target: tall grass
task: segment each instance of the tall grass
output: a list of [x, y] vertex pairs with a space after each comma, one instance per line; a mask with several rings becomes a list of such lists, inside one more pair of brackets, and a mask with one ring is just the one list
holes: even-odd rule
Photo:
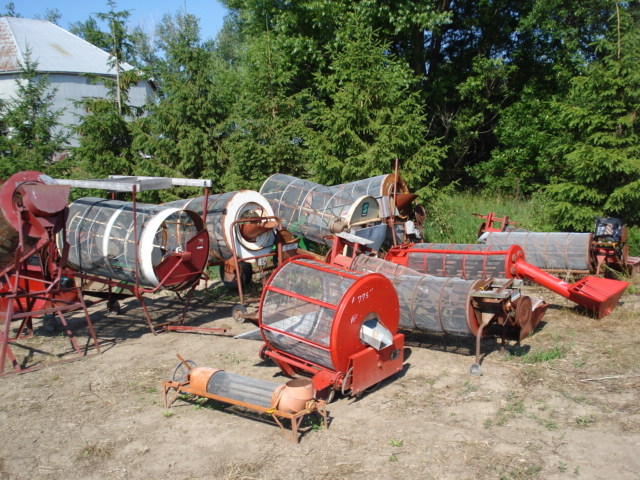
[[483, 221], [471, 214], [479, 214], [486, 215], [492, 211], [499, 217], [508, 216], [511, 222], [516, 222], [518, 227], [534, 231], [553, 231], [552, 224], [545, 215], [543, 206], [538, 199], [524, 200], [513, 197], [498, 195], [479, 194], [464, 192], [455, 192], [443, 190], [425, 204], [427, 212], [427, 219], [425, 227], [425, 238], [426, 242], [445, 243], [476, 243], [478, 229]]
[[[426, 242], [435, 243], [477, 243], [477, 232], [483, 220], [471, 214], [475, 213], [485, 215], [492, 211], [499, 217], [508, 216], [511, 223], [515, 222], [517, 227], [538, 232], [550, 232], [559, 231], [546, 211], [543, 198], [535, 195], [530, 199], [526, 199], [482, 192], [477, 193], [461, 192], [456, 192], [453, 187], [445, 188], [434, 194], [424, 204], [427, 214], [424, 231]], [[629, 236], [628, 240], [630, 255], [635, 256], [640, 256], [640, 228], [634, 226], [629, 228]]]

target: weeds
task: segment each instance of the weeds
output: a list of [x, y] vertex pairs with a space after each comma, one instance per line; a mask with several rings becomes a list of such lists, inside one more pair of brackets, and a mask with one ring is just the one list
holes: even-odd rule
[[477, 385], [474, 385], [470, 380], [466, 380], [463, 385], [463, 386], [462, 390], [458, 393], [460, 396], [465, 396], [478, 390], [478, 389]]
[[390, 439], [389, 442], [390, 445], [394, 447], [402, 447], [403, 445], [403, 441], [401, 438], [400, 440], [396, 439]]
[[76, 460], [97, 462], [105, 460], [112, 456], [115, 447], [109, 443], [87, 442], [76, 456]]
[[557, 345], [549, 349], [532, 352], [529, 352], [521, 356], [520, 359], [521, 363], [528, 364], [549, 363], [566, 356], [567, 350], [566, 346], [559, 346]]
[[575, 419], [575, 422], [578, 427], [586, 427], [594, 423], [596, 420], [595, 416], [591, 415], [586, 415], [588, 416], [580, 416]]
[[502, 480], [526, 480], [536, 478], [538, 478], [543, 469], [540, 465], [535, 464], [525, 466], [515, 469], [510, 470], [507, 472], [501, 472], [499, 479]]

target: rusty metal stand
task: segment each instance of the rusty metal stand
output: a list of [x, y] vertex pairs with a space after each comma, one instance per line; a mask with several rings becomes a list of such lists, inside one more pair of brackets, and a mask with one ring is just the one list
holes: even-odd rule
[[[304, 409], [294, 414], [281, 411], [274, 408], [268, 408], [220, 396], [192, 388], [188, 382], [170, 381], [166, 381], [162, 383], [163, 389], [163, 399], [167, 407], [171, 406], [181, 394], [189, 394], [210, 399], [219, 402], [238, 406], [247, 409], [270, 415], [274, 421], [280, 428], [287, 439], [293, 443], [298, 443], [300, 437], [299, 428], [302, 421], [306, 416], [312, 414], [320, 420], [324, 429], [328, 428], [326, 402], [321, 400], [311, 400], [307, 402]], [[290, 422], [290, 433], [283, 423], [281, 419], [288, 419]], [[176, 391], [170, 399], [168, 394], [172, 390]]]
[[[175, 252], [171, 255], [177, 260], [168, 269], [164, 269], [158, 285], [153, 288], [146, 288], [141, 285], [138, 250], [134, 249], [135, 263], [135, 283], [129, 283], [81, 272], [76, 274], [80, 278], [108, 285], [110, 293], [115, 288], [121, 288], [131, 292], [141, 305], [148, 325], [151, 332], [156, 335], [158, 329], [165, 331], [195, 331], [206, 333], [224, 334], [228, 330], [223, 328], [212, 328], [188, 326], [184, 324], [193, 294], [198, 282], [189, 280], [190, 284], [184, 286], [188, 291], [186, 302], [181, 299], [183, 306], [181, 315], [175, 320], [158, 324], [154, 324], [144, 298], [145, 294], [155, 293], [164, 288], [169, 288], [183, 285], [173, 275], [183, 263], [190, 261], [190, 254], [186, 252]], [[202, 216], [202, 224], [206, 227], [207, 205], [211, 180], [196, 180], [160, 177], [133, 177], [113, 175], [107, 179], [91, 180], [55, 180], [59, 184], [68, 185], [78, 188], [91, 188], [131, 194], [132, 200], [134, 239], [136, 246], [139, 241], [137, 223], [137, 195], [139, 191], [148, 190], [166, 189], [177, 185], [203, 187], [205, 200]], [[208, 238], [208, 234], [205, 227], [199, 234]]]
[[283, 229], [281, 221], [277, 216], [268, 216], [264, 217], [248, 217], [234, 221], [231, 225], [232, 231], [246, 225], [269, 225], [277, 230], [275, 246], [275, 250], [266, 254], [240, 259], [237, 254], [235, 235], [231, 235], [231, 244], [232, 258], [224, 263], [226, 273], [226, 266], [229, 265], [235, 274], [239, 299], [239, 303], [232, 308], [232, 316], [236, 322], [241, 323], [247, 320], [257, 325], [258, 321], [257, 314], [248, 314], [246, 307], [249, 303], [259, 302], [259, 298], [245, 299], [241, 271], [241, 263], [253, 261], [258, 265], [261, 283], [264, 288], [267, 276], [265, 268], [259, 264], [262, 259], [272, 258], [274, 268], [281, 264], [288, 258], [297, 254], [299, 239], [295, 237], [287, 230]]
[[[19, 345], [17, 341], [31, 336], [33, 332], [33, 317], [55, 314], [60, 322], [77, 356], [74, 360], [87, 356], [87, 350], [83, 353], [65, 317], [64, 312], [82, 309], [89, 332], [96, 354], [100, 353], [100, 346], [80, 288], [76, 286], [70, 287], [63, 286], [62, 268], [65, 264], [68, 246], [65, 242], [61, 257], [58, 258], [54, 248], [48, 253], [57, 257], [55, 261], [47, 257], [46, 264], [40, 256], [40, 265], [35, 267], [29, 265], [30, 254], [24, 255], [21, 248], [16, 251], [13, 271], [6, 271], [3, 275], [4, 292], [0, 292], [0, 318], [4, 317], [0, 334], [0, 377], [12, 373], [22, 373], [42, 368], [52, 364], [33, 365], [29, 367], [21, 366], [9, 344]], [[15, 337], [11, 337], [11, 324], [15, 321], [21, 321]], [[48, 241], [41, 250], [56, 244], [50, 233]], [[56, 267], [54, 279], [47, 279], [45, 273]], [[7, 359], [12, 363], [13, 372], [5, 372]], [[71, 360], [61, 360], [53, 363], [67, 362]], [[29, 335], [25, 335], [25, 330], [29, 330]]]

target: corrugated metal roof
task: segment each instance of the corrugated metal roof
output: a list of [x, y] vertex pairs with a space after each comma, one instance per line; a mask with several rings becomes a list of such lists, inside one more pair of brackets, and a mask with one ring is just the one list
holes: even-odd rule
[[[31, 50], [31, 60], [37, 61], [39, 73], [89, 73], [103, 75], [114, 75], [113, 69], [108, 66], [109, 54], [49, 21], [9, 17], [0, 17], [0, 72], [15, 72], [20, 70], [20, 62], [23, 62], [27, 50]], [[124, 64], [125, 69], [134, 68], [129, 65]]]

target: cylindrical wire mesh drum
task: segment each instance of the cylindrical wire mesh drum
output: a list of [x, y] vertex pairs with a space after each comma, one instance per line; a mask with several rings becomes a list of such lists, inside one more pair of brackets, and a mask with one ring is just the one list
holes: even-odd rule
[[332, 190], [337, 191], [354, 199], [364, 196], [372, 196], [378, 201], [382, 216], [387, 217], [394, 215], [393, 195], [409, 194], [410, 192], [406, 183], [399, 175], [393, 174], [385, 174], [356, 181], [329, 187]]
[[[503, 279], [515, 277], [514, 263], [525, 256], [520, 246], [514, 245], [502, 249], [492, 245], [464, 244], [425, 244], [415, 244], [407, 249], [391, 249], [386, 259], [403, 265], [419, 272], [440, 277], [456, 277], [464, 279], [475, 279], [498, 278]], [[402, 254], [404, 258], [396, 256], [398, 252]]]
[[184, 391], [194, 394], [250, 408], [271, 412], [276, 410], [286, 413], [296, 413], [302, 411], [313, 398], [314, 392], [312, 381], [306, 378], [298, 378], [290, 380], [283, 384], [244, 376], [209, 367], [197, 367], [193, 361], [183, 361], [174, 369], [173, 382], [179, 382], [179, 388], [188, 387]]
[[377, 201], [372, 197], [366, 196], [355, 199], [341, 192], [313, 182], [282, 174], [276, 174], [269, 177], [263, 184], [259, 192], [269, 201], [284, 227], [294, 233], [318, 243], [326, 243], [326, 237], [343, 231], [357, 224], [364, 224], [371, 221], [378, 220], [379, 208]]
[[519, 245], [524, 250], [527, 262], [542, 269], [549, 270], [574, 271], [592, 271], [593, 267], [591, 255], [591, 248], [593, 237], [592, 233], [542, 232], [512, 231], [508, 232], [487, 232], [481, 236], [480, 241], [487, 245], [491, 245], [495, 249], [505, 249], [512, 245]]
[[400, 327], [435, 333], [445, 332], [449, 334], [462, 336], [475, 335], [479, 327], [472, 304], [471, 292], [480, 289], [483, 282], [479, 280], [465, 280], [453, 277], [445, 278], [421, 274], [405, 267], [372, 256], [358, 255], [351, 266], [354, 270], [365, 273], [379, 273], [391, 280], [398, 296], [400, 307]]
[[396, 333], [398, 325], [398, 299], [391, 282], [381, 274], [365, 274], [331, 266], [308, 258], [296, 257], [281, 266], [269, 279], [263, 291], [259, 313], [259, 325], [264, 340], [270, 350], [288, 355], [337, 372], [345, 372], [348, 368], [350, 357], [368, 347], [361, 339], [361, 328], [365, 322], [380, 323], [392, 336]]
[[279, 388], [281, 384], [264, 380], [247, 377], [223, 371], [218, 371], [209, 378], [206, 391], [222, 397], [229, 398], [238, 401], [269, 408], [272, 406], [272, 399], [274, 391]]
[[[228, 260], [233, 256], [234, 250], [239, 259], [243, 259], [268, 254], [275, 242], [275, 234], [273, 230], [267, 231], [250, 240], [245, 238], [233, 223], [244, 218], [255, 217], [270, 217], [275, 216], [273, 210], [267, 199], [255, 191], [247, 190], [242, 190], [209, 196], [207, 200], [207, 216], [206, 221], [210, 242], [209, 263]], [[188, 209], [202, 215], [205, 197], [193, 198], [166, 203], [165, 206]]]
[[160, 283], [161, 278], [156, 269], [168, 255], [189, 251], [188, 243], [203, 229], [201, 218], [193, 212], [181, 209], [147, 204], [136, 204], [134, 213], [133, 203], [116, 200], [108, 200], [99, 198], [85, 197], [71, 203], [67, 225], [68, 239], [70, 246], [68, 263], [71, 267], [81, 272], [126, 282], [155, 287]]

